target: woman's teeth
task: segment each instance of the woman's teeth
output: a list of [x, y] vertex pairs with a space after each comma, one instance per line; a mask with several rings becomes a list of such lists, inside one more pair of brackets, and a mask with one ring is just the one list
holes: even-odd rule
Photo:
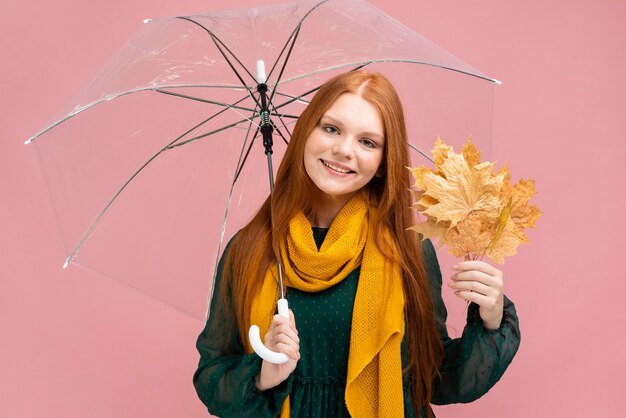
[[324, 161], [322, 161], [324, 165], [335, 171], [342, 173], [349, 173], [352, 171], [342, 168], [338, 167], [328, 162]]

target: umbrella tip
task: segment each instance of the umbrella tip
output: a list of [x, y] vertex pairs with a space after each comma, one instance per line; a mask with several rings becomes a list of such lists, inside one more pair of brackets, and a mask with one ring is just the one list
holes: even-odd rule
[[143, 20], [144, 25], [145, 24], [149, 23], [154, 19], [148, 18], [147, 18]]
[[498, 85], [502, 85], [502, 82], [500, 80], [494, 79], [492, 80]]
[[30, 138], [26, 141], [23, 143], [26, 145], [30, 144], [32, 142], [33, 138], [32, 137]]
[[71, 261], [69, 257], [68, 257], [65, 262], [63, 266], [63, 269], [66, 269], [68, 266], [70, 262]]
[[256, 63], [257, 81], [260, 84], [265, 84], [266, 80], [266, 78], [265, 65], [263, 60], [259, 59]]

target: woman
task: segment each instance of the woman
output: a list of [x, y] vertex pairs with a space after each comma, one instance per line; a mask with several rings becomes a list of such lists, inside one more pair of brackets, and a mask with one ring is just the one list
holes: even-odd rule
[[[414, 222], [411, 204], [407, 134], [400, 100], [392, 85], [382, 75], [358, 71], [338, 75], [323, 85], [299, 119], [277, 175], [275, 190], [249, 224], [232, 239], [220, 264], [209, 319], [196, 344], [202, 358], [193, 379], [199, 396], [210, 412], [222, 417], [287, 417], [405, 417], [433, 416], [430, 403], [469, 402], [485, 394], [502, 375], [519, 346], [519, 329], [513, 304], [503, 295], [502, 272], [482, 261], [460, 261], [450, 283], [457, 296], [470, 302], [467, 325], [461, 338], [451, 340], [445, 329], [446, 310], [441, 298], [441, 275], [433, 246], [408, 229]], [[259, 324], [267, 348], [286, 354], [290, 361], [279, 366], [266, 362], [252, 353], [246, 338], [249, 324]], [[276, 267], [277, 254], [282, 262], [291, 311], [290, 320], [274, 314], [278, 295]]]

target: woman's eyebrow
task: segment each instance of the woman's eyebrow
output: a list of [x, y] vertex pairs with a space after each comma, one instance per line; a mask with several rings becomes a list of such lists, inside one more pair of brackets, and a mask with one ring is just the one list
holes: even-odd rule
[[325, 114], [321, 117], [320, 122], [323, 121], [324, 121], [339, 125], [343, 125], [341, 121], [337, 119], [332, 117]]

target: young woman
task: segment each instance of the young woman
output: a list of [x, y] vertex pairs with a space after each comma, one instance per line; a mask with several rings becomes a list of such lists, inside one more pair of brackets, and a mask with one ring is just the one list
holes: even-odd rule
[[[469, 402], [483, 395], [499, 380], [519, 347], [519, 328], [514, 306], [503, 294], [502, 272], [483, 261], [460, 261], [449, 283], [457, 296], [470, 302], [465, 330], [461, 338], [449, 339], [445, 326], [446, 310], [441, 297], [442, 277], [432, 244], [406, 228], [415, 223], [411, 202], [407, 137], [401, 102], [391, 83], [380, 74], [357, 71], [340, 74], [323, 85], [299, 119], [276, 178], [274, 191], [249, 224], [232, 239], [219, 266], [209, 319], [196, 344], [202, 358], [193, 380], [199, 396], [211, 413], [223, 417], [433, 417], [430, 404]], [[246, 338], [250, 324], [259, 324], [267, 348], [288, 355], [289, 362], [278, 365], [266, 362], [253, 353]], [[275, 314], [278, 293], [276, 258], [282, 262], [290, 307], [290, 320]]]

